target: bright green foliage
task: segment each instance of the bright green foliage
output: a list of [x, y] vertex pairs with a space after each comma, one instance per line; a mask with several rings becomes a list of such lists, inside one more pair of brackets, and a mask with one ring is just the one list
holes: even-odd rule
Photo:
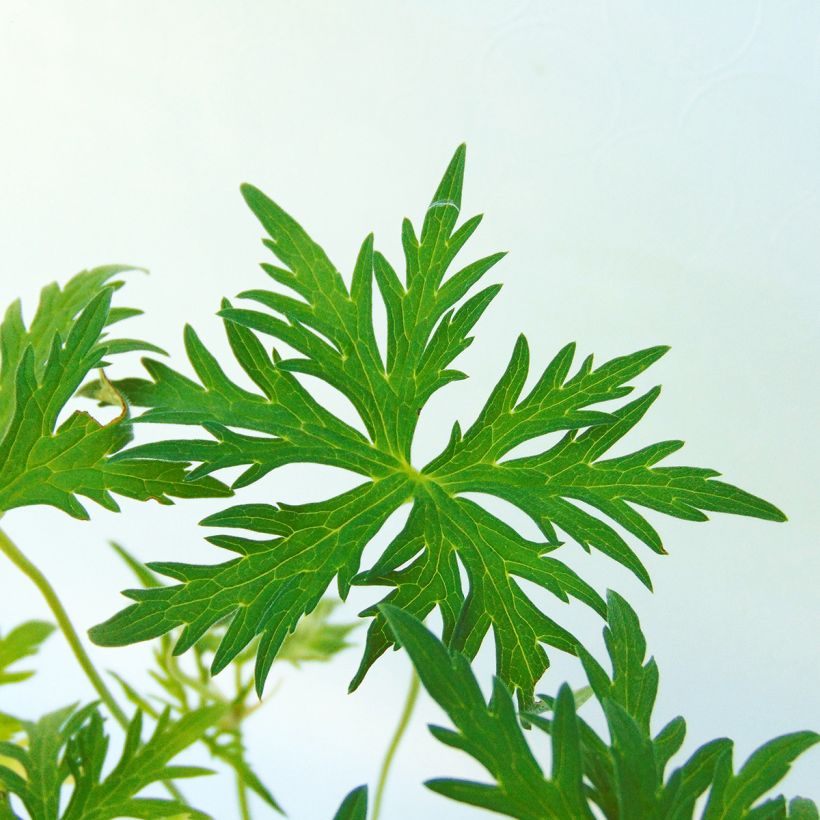
[[[496, 284], [470, 295], [471, 289], [503, 256], [495, 253], [450, 273], [455, 258], [481, 221], [477, 216], [459, 225], [465, 152], [461, 146], [451, 162], [427, 212], [419, 235], [406, 219], [402, 228], [406, 273], [401, 278], [368, 237], [362, 245], [348, 286], [322, 250], [288, 214], [253, 186], [243, 186], [243, 195], [269, 235], [265, 243], [282, 265], [263, 264], [269, 276], [296, 296], [258, 289], [239, 294], [260, 309], [238, 308], [225, 301], [220, 313], [235, 357], [257, 390], [247, 390], [232, 381], [190, 327], [184, 338], [198, 383], [153, 360], [145, 361], [152, 380], [130, 380], [117, 384], [133, 404], [148, 408], [141, 421], [202, 425], [211, 439], [157, 442], [124, 452], [120, 457], [199, 462], [194, 478], [231, 465], [246, 467], [234, 486], [246, 486], [281, 465], [304, 461], [338, 466], [367, 478], [365, 484], [332, 499], [298, 506], [246, 504], [209, 517], [203, 524], [254, 530], [266, 539], [219, 535], [208, 540], [237, 554], [231, 561], [210, 566], [158, 562], [153, 568], [179, 583], [169, 588], [127, 591], [135, 603], [90, 633], [100, 645], [120, 645], [153, 638], [182, 625], [177, 653], [190, 649], [216, 621], [232, 619], [212, 664], [217, 673], [260, 634], [255, 683], [259, 691], [287, 634], [316, 606], [335, 577], [343, 600], [352, 583], [392, 587], [385, 600], [422, 619], [436, 607], [443, 617], [445, 642], [471, 658], [492, 628], [499, 677], [527, 702], [548, 663], [544, 644], [575, 653], [577, 639], [529, 600], [516, 578], [536, 583], [564, 602], [572, 596], [606, 616], [602, 597], [555, 555], [561, 530], [587, 550], [594, 547], [630, 569], [649, 587], [649, 576], [634, 550], [609, 520], [658, 553], [664, 552], [660, 537], [634, 505], [697, 522], [710, 510], [782, 521], [783, 514], [769, 503], [718, 480], [715, 470], [655, 465], [683, 445], [678, 440], [658, 443], [624, 456], [605, 458], [607, 451], [635, 426], [659, 393], [656, 389], [610, 413], [594, 406], [629, 394], [631, 382], [667, 350], [655, 346], [594, 367], [590, 356], [573, 370], [574, 344], [561, 349], [528, 392], [529, 353], [523, 336], [516, 343], [512, 359], [474, 423], [463, 433], [457, 423], [443, 452], [421, 470], [410, 465], [411, 447], [419, 412], [434, 392], [465, 375], [450, 364], [472, 342], [471, 329], [500, 288]], [[366, 436], [324, 409], [294, 376], [298, 372], [323, 379], [347, 397], [360, 415]], [[537, 522], [545, 540], [531, 541], [462, 494], [489, 493], [517, 506]], [[407, 524], [372, 568], [359, 572], [363, 549], [397, 508], [412, 503]], [[376, 606], [361, 613], [373, 618], [356, 684], [394, 640]], [[566, 431], [564, 439], [535, 456], [508, 458], [515, 446], [555, 431]], [[387, 310], [386, 356], [382, 358], [372, 320], [373, 278]], [[255, 333], [272, 336], [297, 352], [291, 359], [269, 354]], [[592, 515], [575, 502], [593, 506], [601, 515]]]
[[[208, 666], [224, 635], [225, 625], [217, 624], [193, 647], [193, 669], [186, 669], [180, 659], [172, 653], [173, 636], [163, 635], [154, 653], [155, 668], [149, 672], [162, 689], [162, 696], [152, 699], [171, 711], [176, 718], [180, 718], [205, 705], [211, 705], [225, 709], [222, 718], [198, 738], [208, 749], [213, 757], [221, 761], [233, 770], [239, 782], [255, 793], [271, 808], [281, 812], [279, 804], [249, 763], [243, 736], [244, 722], [257, 712], [265, 701], [253, 697], [253, 678], [247, 667], [254, 659], [256, 648], [255, 641], [233, 660], [232, 691], [227, 693], [209, 677]], [[301, 619], [294, 632], [287, 637], [277, 658], [298, 666], [303, 662], [327, 661], [349, 645], [346, 639], [356, 624], [335, 624], [328, 622], [338, 602], [324, 599], [312, 612]], [[160, 578], [119, 545], [112, 544], [115, 550], [147, 588], [160, 586]], [[160, 710], [132, 686], [117, 676], [126, 696], [136, 707], [156, 719], [160, 718]]]
[[[27, 670], [13, 670], [9, 668], [21, 660], [37, 654], [43, 642], [55, 631], [51, 624], [41, 621], [28, 621], [11, 630], [5, 637], [0, 634], [0, 685], [18, 683], [29, 679], [35, 672]], [[0, 710], [0, 741], [8, 741], [22, 730], [21, 722], [15, 717]], [[3, 790], [0, 786], [0, 796]]]
[[409, 614], [388, 605], [383, 605], [383, 611], [404, 649], [408, 652], [427, 691], [447, 713], [460, 732], [431, 726], [432, 733], [443, 743], [465, 751], [481, 763], [497, 781], [497, 786], [451, 780], [431, 781], [427, 786], [451, 798], [514, 817], [527, 818], [592, 818], [583, 795], [581, 772], [582, 767], [574, 700], [568, 687], [562, 687], [556, 707], [556, 722], [564, 729], [555, 736], [553, 743], [554, 764], [551, 780], [545, 777], [526, 743], [512, 699], [503, 682], [495, 677], [492, 698], [488, 707], [465, 655], [450, 651]]
[[[0, 787], [19, 798], [32, 820], [112, 820], [123, 817], [146, 818], [169, 818], [180, 814], [195, 819], [210, 816], [174, 799], [138, 797], [146, 788], [161, 781], [208, 774], [209, 770], [190, 766], [170, 765], [171, 760], [197, 740], [208, 727], [221, 717], [223, 710], [218, 707], [199, 709], [173, 722], [167, 712], [160, 716], [153, 732], [146, 742], [141, 741], [142, 715], [138, 711], [130, 724], [119, 760], [108, 774], [102, 775], [110, 742], [104, 731], [103, 720], [95, 704], [82, 708], [68, 707], [46, 715], [35, 723], [23, 722], [27, 745], [0, 742], [0, 754], [16, 763], [18, 771], [0, 764]], [[0, 801], [0, 820], [16, 818], [7, 801]], [[70, 796], [66, 801], [64, 793], [70, 785]]]
[[9, 667], [21, 660], [36, 654], [42, 644], [54, 631], [54, 626], [49, 623], [41, 621], [28, 621], [13, 629], [4, 637], [0, 634], [0, 685], [20, 682], [31, 677], [34, 673], [30, 671], [10, 671]]
[[346, 796], [339, 809], [335, 815], [333, 820], [367, 820], [368, 796], [368, 790], [366, 786], [360, 786], [353, 790]]
[[[111, 307], [112, 294], [123, 282], [110, 280], [127, 269], [117, 265], [85, 271], [72, 279], [62, 291], [55, 283], [43, 289], [37, 314], [27, 329], [19, 300], [9, 307], [0, 326], [0, 513], [21, 506], [46, 503], [79, 518], [89, 517], [76, 496], [85, 496], [110, 509], [119, 509], [111, 493], [142, 500], [152, 499], [171, 504], [170, 497], [225, 496], [231, 494], [219, 481], [209, 478], [186, 482], [184, 463], [125, 460], [114, 462], [109, 458], [131, 440], [131, 427], [125, 403], [118, 419], [103, 425], [85, 412], [74, 412], [58, 425], [59, 416], [91, 370], [106, 366], [106, 358], [132, 350], [162, 351], [150, 344], [132, 339], [107, 339], [107, 327], [140, 312], [133, 309]], [[122, 401], [106, 382], [107, 395], [112, 402]]]
[[[11, 715], [0, 711], [0, 741], [9, 740], [21, 731], [21, 725], [18, 719]], [[0, 794], [2, 794], [2, 789], [0, 789]]]
[[797, 797], [789, 801], [787, 817], [791, 820], [820, 820], [820, 813], [815, 802], [807, 798]]
[[[335, 654], [352, 645], [347, 641], [347, 636], [359, 625], [355, 623], [336, 624], [328, 621], [340, 602], [331, 599], [322, 599], [313, 611], [300, 619], [295, 630], [285, 638], [276, 660], [289, 662], [298, 668], [302, 663], [315, 661], [322, 662], [329, 661]], [[248, 658], [247, 650], [239, 657]]]
[[466, 657], [445, 647], [418, 620], [389, 604], [382, 609], [398, 640], [410, 656], [425, 687], [454, 723], [457, 731], [433, 726], [430, 731], [442, 742], [472, 756], [486, 768], [496, 784], [447, 779], [428, 781], [427, 786], [446, 797], [523, 820], [594, 818], [593, 805], [609, 820], [685, 820], [694, 816], [697, 798], [708, 792], [708, 801], [701, 820], [777, 820], [818, 817], [813, 801], [797, 797], [788, 807], [783, 796], [757, 803], [784, 777], [794, 759], [820, 740], [818, 733], [806, 731], [784, 735], [761, 746], [735, 774], [732, 765], [732, 740], [721, 738], [703, 745], [666, 777], [667, 766], [685, 740], [685, 720], [677, 716], [653, 736], [650, 725], [658, 684], [658, 671], [654, 660], [645, 661], [646, 644], [636, 614], [618, 594], [608, 594], [608, 624], [604, 633], [612, 668], [611, 674], [581, 648], [581, 658], [590, 686], [606, 717], [610, 741], [603, 740], [576, 712], [578, 703], [565, 683], [555, 699], [542, 696], [543, 709], [552, 713], [549, 719], [536, 709], [523, 714], [527, 724], [543, 729], [551, 736], [552, 758], [550, 775], [544, 773], [530, 750], [506, 685], [496, 677], [491, 698], [487, 704]]

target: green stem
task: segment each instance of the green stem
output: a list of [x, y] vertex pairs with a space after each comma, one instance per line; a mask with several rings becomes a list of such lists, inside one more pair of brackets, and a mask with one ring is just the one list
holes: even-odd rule
[[[81, 640], [57, 594], [45, 576], [19, 549], [4, 531], [0, 528], [0, 551], [33, 582], [40, 592], [51, 610], [76, 659], [96, 691], [118, 724], [127, 732], [129, 721], [125, 713], [118, 704], [95, 667], [82, 644]], [[184, 803], [184, 796], [171, 781], [162, 783], [171, 796]]]
[[0, 528], [0, 549], [34, 584], [39, 590], [52, 612], [76, 659], [96, 691], [114, 718], [126, 730], [129, 722], [126, 715], [117, 703], [90, 659], [67, 613], [55, 591], [41, 571], [25, 557], [4, 531]]
[[[162, 781], [162, 785], [166, 790], [170, 796], [179, 802], [185, 804], [186, 800], [183, 794], [172, 781]], [[184, 817], [188, 817], [187, 813]]]
[[241, 820], [251, 820], [251, 816], [247, 796], [247, 790], [244, 782], [238, 774], [236, 775], [237, 795]]
[[372, 816], [371, 820], [378, 820], [380, 815], [383, 797], [392, 762], [409, 723], [416, 703], [420, 685], [418, 676], [413, 669], [410, 685], [399, 721], [387, 750], [382, 764], [375, 794]]

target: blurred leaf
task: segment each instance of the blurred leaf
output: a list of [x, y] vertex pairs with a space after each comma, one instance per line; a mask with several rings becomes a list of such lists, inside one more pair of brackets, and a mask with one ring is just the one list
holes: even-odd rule
[[368, 787], [363, 785], [358, 787], [350, 792], [345, 798], [334, 817], [334, 820], [367, 820], [368, 796]]
[[[340, 602], [328, 598], [321, 600], [312, 612], [300, 619], [294, 631], [284, 641], [276, 659], [287, 661], [298, 667], [301, 663], [313, 661], [325, 662], [330, 660], [333, 656], [351, 645], [345, 638], [359, 625], [355, 623], [334, 624], [328, 621]], [[246, 654], [242, 659], [250, 659]]]
[[43, 642], [53, 633], [55, 628], [52, 624], [41, 621], [28, 621], [15, 628], [4, 637], [0, 636], [0, 685], [19, 682], [27, 679], [33, 675], [33, 671], [9, 671], [10, 666], [23, 659], [34, 655], [38, 652]]
[[788, 811], [788, 818], [791, 820], [818, 820], [820, 817], [817, 806], [812, 800], [800, 797], [795, 797], [789, 802]]

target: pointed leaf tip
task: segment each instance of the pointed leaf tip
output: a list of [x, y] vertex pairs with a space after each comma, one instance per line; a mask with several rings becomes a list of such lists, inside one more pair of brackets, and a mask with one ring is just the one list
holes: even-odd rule
[[351, 791], [345, 798], [336, 814], [334, 816], [334, 820], [366, 820], [368, 805], [368, 788], [365, 784]]

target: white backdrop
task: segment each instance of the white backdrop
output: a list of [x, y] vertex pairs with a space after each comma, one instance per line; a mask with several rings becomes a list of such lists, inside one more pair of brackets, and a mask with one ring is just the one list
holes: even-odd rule
[[[3, 305], [22, 294], [30, 316], [39, 287], [97, 263], [126, 262], [150, 267], [151, 277], [133, 276], [124, 302], [147, 310], [130, 328], [167, 348], [183, 371], [181, 324], [189, 320], [219, 352], [226, 348], [215, 312], [221, 296], [264, 285], [260, 229], [237, 193], [242, 180], [255, 182], [298, 217], [345, 272], [366, 232], [398, 263], [400, 217], [419, 219], [456, 144], [469, 143], [464, 213], [488, 213], [471, 251], [511, 250], [494, 275], [505, 287], [478, 327], [476, 342], [460, 362], [473, 379], [447, 388], [424, 414], [418, 460], [441, 445], [455, 417], [468, 423], [505, 365], [517, 333], [526, 332], [538, 367], [571, 338], [601, 359], [660, 342], [673, 349], [640, 383], [666, 388], [630, 445], [679, 436], [688, 442], [678, 462], [717, 467], [732, 481], [783, 506], [791, 521], [784, 525], [720, 516], [705, 525], [658, 519], [670, 556], [643, 555], [656, 582], [653, 596], [610, 562], [580, 559], [594, 581], [626, 593], [639, 611], [661, 671], [660, 719], [684, 712], [690, 725], [686, 749], [717, 735], [735, 737], [738, 763], [760, 742], [784, 731], [818, 727], [817, 381], [817, 264], [820, 257], [820, 6], [810, 0], [530, 2], [284, 2], [4, 0], [0, 8], [0, 273]], [[345, 695], [358, 653], [350, 649], [328, 667], [273, 671], [282, 688], [249, 730], [254, 761], [294, 819], [328, 818], [347, 789], [374, 778], [404, 695], [409, 666], [400, 654], [379, 663], [356, 695]], [[92, 523], [75, 522], [52, 510], [16, 510], [2, 524], [52, 577], [82, 630], [115, 612], [130, 578], [104, 546], [115, 537], [144, 559], [221, 560], [225, 555], [205, 544], [195, 523], [215, 505], [189, 502], [171, 508], [124, 503], [121, 516], [94, 509]], [[419, 785], [425, 777], [481, 773], [429, 736], [424, 725], [443, 716], [424, 698], [397, 763], [385, 808], [387, 819], [476, 817], [479, 813], [446, 803]], [[2, 708], [31, 715], [91, 694], [57, 635], [42, 656], [37, 682], [3, 692]], [[241, 501], [317, 499], [350, 482], [329, 470], [292, 466], [241, 492]], [[0, 563], [0, 626], [47, 613], [25, 579]], [[96, 661], [145, 683], [146, 650], [92, 650]], [[820, 799], [820, 749], [795, 766], [783, 789]], [[231, 792], [214, 781], [202, 784], [203, 803], [219, 819], [235, 817]], [[558, 656], [540, 689], [581, 681], [577, 662]], [[600, 650], [600, 623], [578, 612], [578, 633]], [[352, 617], [373, 595], [356, 589], [341, 616]], [[493, 668], [486, 650], [477, 663], [485, 685]]]

